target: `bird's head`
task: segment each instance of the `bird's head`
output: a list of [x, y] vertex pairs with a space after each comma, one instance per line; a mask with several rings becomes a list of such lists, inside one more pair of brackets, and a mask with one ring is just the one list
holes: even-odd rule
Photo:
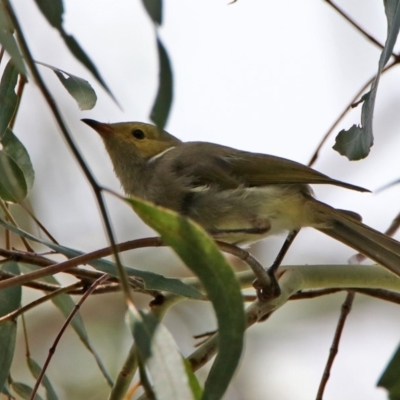
[[110, 124], [106, 123], [102, 123], [91, 119], [82, 119], [83, 122], [99, 133], [105, 144], [107, 150], [113, 162], [126, 156], [133, 157], [140, 157], [144, 162], [170, 148], [179, 145], [181, 141], [163, 130], [153, 125], [140, 122], [130, 122], [114, 123]]

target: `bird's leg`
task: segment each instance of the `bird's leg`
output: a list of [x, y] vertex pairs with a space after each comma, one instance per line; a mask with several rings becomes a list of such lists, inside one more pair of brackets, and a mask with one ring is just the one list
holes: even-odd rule
[[299, 230], [294, 230], [289, 233], [285, 241], [273, 263], [267, 271], [267, 273], [270, 279], [270, 284], [268, 290], [266, 291], [264, 286], [260, 285], [257, 279], [253, 281], [253, 287], [256, 289], [258, 298], [265, 301], [266, 300], [277, 297], [281, 294], [281, 292], [276, 274], [277, 270], [281, 264], [286, 254], [298, 233], [299, 233]]

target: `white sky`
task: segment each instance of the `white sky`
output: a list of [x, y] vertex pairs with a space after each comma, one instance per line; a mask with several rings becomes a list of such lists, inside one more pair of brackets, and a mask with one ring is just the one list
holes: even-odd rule
[[[276, 1], [242, 0], [228, 6], [226, 1], [198, 1], [177, 0], [165, 2], [164, 22], [160, 34], [169, 53], [174, 71], [174, 102], [167, 130], [182, 139], [211, 141], [247, 150], [273, 154], [307, 163], [323, 135], [355, 94], [377, 69], [379, 50], [366, 40], [323, 1], [299, 0]], [[119, 190], [119, 186], [99, 138], [78, 120], [91, 118], [106, 122], [129, 120], [147, 121], [157, 88], [157, 63], [153, 28], [139, 0], [106, 0], [66, 1], [66, 28], [87, 51], [124, 110], [118, 108], [84, 68], [67, 52], [56, 31], [46, 24], [32, 1], [14, 0], [15, 5], [35, 58], [89, 80], [97, 92], [99, 102], [92, 111], [81, 112], [60, 85], [52, 72], [41, 69], [82, 152], [98, 180], [106, 186]], [[257, 399], [267, 397], [282, 400], [307, 400], [315, 398], [343, 295], [330, 302], [325, 299], [292, 303], [277, 312], [269, 321], [250, 330], [241, 369], [227, 399]], [[36, 171], [36, 183], [32, 199], [37, 215], [61, 243], [87, 252], [107, 244], [91, 190], [63, 142], [38, 90], [30, 83], [26, 89], [15, 131], [28, 148]], [[365, 301], [360, 297], [350, 318], [325, 399], [368, 400], [386, 399], [385, 393], [373, 386], [399, 341], [399, 308], [376, 301]], [[374, 124], [375, 144], [369, 159], [352, 164], [331, 149], [333, 136], [324, 147], [314, 168], [337, 179], [344, 180], [373, 190], [399, 178], [399, 138], [396, 134], [400, 125], [398, 78], [399, 72], [395, 70], [382, 78], [378, 94]], [[398, 202], [399, 186], [376, 195], [355, 193], [339, 188], [319, 188], [315, 189], [319, 198], [337, 207], [351, 209], [363, 215], [365, 223], [383, 231], [399, 211]], [[316, 263], [345, 263], [353, 251], [317, 232], [307, 230], [301, 234], [285, 260], [289, 264]], [[383, 43], [386, 29], [382, 2], [361, 0], [341, 4], [367, 31]], [[125, 206], [110, 198], [110, 211], [119, 241], [152, 234]], [[258, 258], [268, 266], [282, 239], [272, 239], [254, 246]], [[335, 132], [358, 122], [360, 109], [355, 109]], [[135, 262], [144, 263], [158, 260], [151, 249], [134, 258]], [[179, 337], [173, 315], [165, 323]], [[175, 318], [183, 318], [185, 307], [177, 308]]]

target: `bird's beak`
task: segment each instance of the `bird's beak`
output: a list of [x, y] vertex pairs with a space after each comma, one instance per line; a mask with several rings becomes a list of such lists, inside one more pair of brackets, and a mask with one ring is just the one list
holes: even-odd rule
[[113, 132], [113, 130], [110, 124], [104, 123], [99, 122], [91, 119], [81, 119], [82, 123], [83, 122], [92, 128], [98, 133], [102, 136], [110, 134], [114, 133]]

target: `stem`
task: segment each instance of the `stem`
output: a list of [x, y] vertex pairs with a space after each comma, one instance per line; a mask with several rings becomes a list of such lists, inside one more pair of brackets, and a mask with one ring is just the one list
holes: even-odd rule
[[322, 376], [319, 388], [317, 393], [316, 400], [323, 400], [323, 396], [325, 388], [330, 376], [330, 372], [332, 368], [335, 359], [338, 352], [339, 344], [342, 334], [346, 320], [351, 310], [355, 295], [354, 291], [349, 291], [343, 304], [341, 308], [341, 313], [338, 322], [327, 362]]

